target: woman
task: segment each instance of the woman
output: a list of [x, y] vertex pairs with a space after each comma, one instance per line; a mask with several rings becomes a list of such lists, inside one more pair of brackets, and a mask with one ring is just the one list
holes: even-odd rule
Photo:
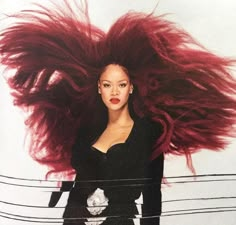
[[72, 159], [72, 166], [77, 172], [77, 176], [75, 184], [70, 193], [67, 206], [64, 215], [65, 220], [64, 224], [80, 224], [81, 218], [90, 221], [98, 221], [98, 224], [112, 224], [116, 223], [125, 225], [134, 224], [132, 219], [139, 214], [136, 206], [135, 201], [143, 192], [143, 205], [142, 209], [143, 215], [155, 217], [147, 222], [145, 218], [145, 224], [159, 224], [159, 217], [161, 210], [161, 194], [160, 189], [163, 172], [163, 155], [158, 157], [150, 163], [149, 159], [151, 155], [152, 146], [155, 140], [161, 132], [158, 127], [154, 128], [150, 122], [144, 119], [139, 119], [134, 115], [130, 114], [128, 101], [133, 92], [133, 85], [131, 82], [126, 69], [118, 64], [109, 64], [103, 70], [98, 82], [98, 91], [104, 104], [107, 109], [107, 121], [105, 129], [100, 131], [90, 138], [86, 135], [79, 138], [73, 148]]
[[1, 35], [0, 48], [2, 63], [15, 70], [13, 76], [9, 78], [9, 84], [14, 91], [15, 104], [31, 110], [27, 122], [31, 132], [32, 142], [30, 152], [33, 158], [51, 168], [50, 172], [64, 172], [69, 177], [76, 174], [75, 183], [70, 192], [67, 206], [64, 213], [64, 224], [91, 224], [96, 219], [98, 224], [133, 224], [132, 218], [138, 214], [134, 201], [143, 193], [142, 217], [141, 224], [158, 224], [161, 210], [161, 199], [160, 186], [163, 173], [163, 153], [185, 154], [190, 168], [194, 171], [191, 161], [191, 154], [203, 148], [218, 150], [223, 149], [226, 143], [224, 137], [232, 135], [236, 111], [235, 99], [231, 97], [236, 91], [236, 82], [230, 74], [229, 68], [235, 61], [225, 58], [219, 57], [200, 47], [188, 34], [160, 16], [148, 15], [140, 13], [127, 13], [116, 21], [107, 33], [92, 25], [86, 12], [79, 9], [78, 15], [74, 14], [66, 0], [66, 7], [52, 10], [43, 8], [33, 11], [25, 11], [18, 15], [23, 21], [6, 29]]

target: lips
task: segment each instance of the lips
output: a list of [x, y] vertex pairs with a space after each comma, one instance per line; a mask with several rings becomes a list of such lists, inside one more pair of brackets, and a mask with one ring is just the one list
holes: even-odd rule
[[117, 98], [113, 98], [109, 100], [111, 101], [110, 102], [113, 104], [117, 104], [121, 101]]

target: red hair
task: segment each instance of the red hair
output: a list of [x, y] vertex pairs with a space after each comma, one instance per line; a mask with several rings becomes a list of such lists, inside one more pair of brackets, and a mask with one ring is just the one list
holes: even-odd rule
[[32, 136], [32, 143], [30, 151], [33, 158], [39, 162], [51, 166], [53, 172], [58, 172], [70, 169], [71, 148], [77, 136], [90, 135], [95, 126], [101, 129], [106, 120], [106, 111], [97, 93], [97, 82], [99, 75], [106, 65], [113, 63], [119, 64], [126, 68], [135, 88], [132, 98], [131, 107], [134, 114], [140, 117], [146, 116], [154, 122], [162, 125], [163, 129], [162, 135], [156, 142], [153, 152], [152, 160], [162, 152], [166, 153], [185, 154], [191, 167], [190, 154], [204, 148], [215, 150], [223, 149], [226, 143], [224, 137], [232, 135], [236, 112], [236, 103], [232, 96], [236, 89], [236, 82], [230, 74], [229, 68], [234, 64], [233, 60], [217, 56], [207, 51], [194, 41], [190, 35], [162, 16], [132, 12], [126, 14], [117, 20], [106, 33], [90, 23], [86, 8], [83, 13], [80, 9], [77, 16], [65, 1], [67, 7], [57, 9], [52, 11], [42, 7], [38, 10], [24, 11], [17, 16], [23, 20], [9, 27], [1, 33], [0, 46], [1, 62], [11, 68], [16, 69], [16, 73], [9, 79], [9, 83], [14, 92], [15, 102], [18, 106], [30, 109], [30, 115], [26, 122], [30, 129]]

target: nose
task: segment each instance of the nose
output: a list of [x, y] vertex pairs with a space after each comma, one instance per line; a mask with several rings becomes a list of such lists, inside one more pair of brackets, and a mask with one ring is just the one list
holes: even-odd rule
[[112, 91], [112, 95], [118, 95], [119, 93], [118, 87], [114, 86], [113, 85]]

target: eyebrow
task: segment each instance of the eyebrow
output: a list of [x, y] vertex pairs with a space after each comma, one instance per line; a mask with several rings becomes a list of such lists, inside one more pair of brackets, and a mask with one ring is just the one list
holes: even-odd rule
[[[107, 82], [111, 83], [113, 81], [105, 80], [100, 80], [103, 82]], [[130, 82], [129, 81], [125, 79], [126, 80], [122, 80], [118, 81], [118, 83], [126, 81], [126, 82]]]

